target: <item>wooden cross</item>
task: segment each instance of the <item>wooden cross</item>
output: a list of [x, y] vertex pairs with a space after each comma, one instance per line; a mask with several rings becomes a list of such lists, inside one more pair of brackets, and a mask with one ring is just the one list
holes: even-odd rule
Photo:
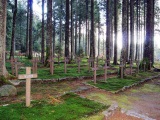
[[97, 76], [96, 72], [98, 69], [95, 63], [94, 64], [94, 68], [91, 69], [94, 71], [94, 84], [96, 84], [96, 76]]
[[50, 72], [52, 76], [54, 72], [54, 58], [53, 57], [49, 57], [51, 58], [47, 61], [50, 63]]
[[90, 58], [88, 60], [88, 68], [90, 72], [90, 68], [91, 62], [94, 62], [94, 59]]
[[145, 73], [146, 66], [146, 62], [144, 61], [143, 65], [144, 63], [144, 71]]
[[124, 72], [123, 74], [124, 70], [124, 66], [122, 61], [121, 60], [121, 65], [119, 66], [120, 68], [121, 73], [120, 76], [121, 74], [121, 79], [123, 79]]
[[77, 60], [78, 66], [78, 73], [80, 73], [80, 64], [81, 60], [79, 56]]
[[37, 78], [37, 74], [31, 74], [31, 67], [26, 67], [26, 74], [22, 75], [18, 75], [18, 79], [26, 79], [26, 107], [29, 107], [30, 105], [30, 101], [31, 87], [31, 78]]
[[64, 64], [65, 62], [64, 67], [64, 72], [67, 73], [67, 64], [69, 60], [68, 61], [67, 57], [64, 58]]
[[139, 67], [140, 63], [138, 59], [136, 62], [137, 68], [137, 73], [139, 73]]
[[105, 70], [104, 73], [104, 79], [106, 82], [107, 76], [107, 69], [108, 67], [106, 62], [105, 65], [103, 68]]
[[33, 73], [37, 73], [37, 63], [39, 62], [38, 58], [32, 58], [34, 59], [30, 61], [32, 61], [32, 65]]
[[132, 60], [130, 58], [130, 73], [132, 76], [132, 66], [133, 68]]

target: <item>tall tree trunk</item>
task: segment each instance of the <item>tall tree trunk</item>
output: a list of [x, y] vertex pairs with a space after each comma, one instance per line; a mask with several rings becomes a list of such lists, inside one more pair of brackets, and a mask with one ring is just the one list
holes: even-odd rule
[[73, 39], [74, 34], [73, 29], [73, 21], [74, 23], [73, 18], [73, 2], [75, 1], [71, 0], [71, 60], [73, 60], [74, 52], [74, 37]]
[[108, 0], [107, 1], [106, 14], [106, 59], [108, 60], [107, 64], [109, 65], [110, 64], [109, 59], [110, 61], [110, 34], [111, 36], [110, 31], [110, 27], [111, 29], [110, 25], [111, 21], [110, 23], [110, 16], [111, 18], [110, 14], [110, 10], [109, 12], [110, 8], [110, 2], [112, 1]]
[[52, 30], [53, 32], [52, 25], [52, 0], [47, 0], [47, 34], [46, 49], [46, 60], [47, 60], [51, 57], [53, 57], [53, 53], [52, 40]]
[[127, 0], [127, 39], [126, 43], [127, 41], [126, 45], [127, 44], [126, 56], [126, 60], [128, 63], [128, 58], [129, 44], [129, 0]]
[[81, 43], [81, 15], [79, 15], [79, 51], [78, 49], [79, 53], [79, 57], [80, 55]]
[[15, 33], [16, 21], [17, 7], [17, 0], [13, 1], [15, 2], [14, 5], [15, 3], [14, 7], [13, 18], [12, 29], [12, 33], [11, 46], [10, 54], [10, 58], [13, 57], [14, 57], [15, 47], [14, 49], [15, 39]]
[[56, 30], [55, 32], [56, 24], [56, 20], [55, 11], [54, 9], [53, 16], [53, 21], [54, 19], [53, 24], [53, 45], [52, 43], [53, 48], [52, 53], [53, 57], [55, 57], [55, 40]]
[[44, 27], [44, 0], [42, 0], [42, 39], [41, 43], [42, 41], [41, 46], [41, 61], [44, 65], [45, 58], [44, 57], [44, 51], [45, 47], [44, 40], [44, 32], [45, 34]]
[[135, 60], [138, 60], [139, 59], [138, 55], [139, 57], [139, 53], [138, 49], [139, 49], [138, 43], [139, 39], [138, 41], [139, 36], [138, 38], [139, 34], [138, 30], [139, 32], [138, 26], [138, 22], [139, 24], [138, 19], [138, 9], [139, 5], [138, 7], [139, 0], [136, 0], [136, 18], [137, 16], [136, 21], [136, 51]]
[[132, 60], [134, 60], [134, 0], [130, 0], [130, 57], [128, 57]]
[[30, 0], [30, 17], [29, 24], [30, 22], [29, 27], [29, 54], [28, 58], [31, 59], [32, 59], [33, 55], [32, 54], [33, 50], [33, 46], [32, 35], [32, 30], [33, 16], [33, 0]]
[[0, 64], [1, 62], [0, 69], [0, 75], [7, 76], [8, 74], [8, 73], [5, 66], [5, 58], [6, 44], [6, 19], [7, 13], [6, 15], [7, 11], [7, 0], [0, 0]]
[[77, 7], [77, 0], [76, 2], [76, 7], [75, 20], [75, 53], [77, 56], [77, 37], [78, 39], [77, 30], [77, 10], [78, 12]]
[[91, 30], [90, 43], [90, 57], [95, 58], [95, 45], [94, 32], [94, 0], [91, 0]]
[[[154, 53], [153, 55], [154, 51], [154, 43], [153, 45], [154, 41], [154, 37], [153, 39], [154, 35], [154, 1], [152, 0], [147, 0], [147, 15], [146, 19], [147, 17], [146, 22], [146, 38], [144, 44], [144, 60], [151, 60], [153, 65], [154, 62]], [[147, 67], [149, 68], [149, 63]]]
[[121, 59], [123, 59], [124, 65], [126, 63], [127, 57], [127, 40], [128, 42], [127, 33], [127, 2], [128, 1], [124, 0], [122, 2], [122, 46]]
[[60, 49], [59, 47], [59, 53], [61, 57], [62, 42], [62, 11], [63, 7], [62, 4], [62, 0], [61, 0], [60, 11], [60, 27], [59, 25], [60, 29], [59, 27], [60, 31], [60, 35], [59, 38], [60, 36], [59, 41], [60, 41], [59, 45]]
[[86, 42], [85, 47], [85, 55], [89, 56], [87, 55], [89, 55], [88, 48], [88, 43], [89, 45], [88, 40], [88, 0], [86, 0], [86, 35], [85, 33], [86, 37], [85, 35]]
[[69, 57], [69, 0], [66, 0], [66, 16], [65, 21], [66, 19], [65, 23], [66, 21], [65, 26], [65, 57]]
[[98, 8], [98, 56], [100, 56], [100, 13]]
[[118, 8], [117, 3], [118, 5], [118, 0], [114, 0], [114, 32], [115, 30], [114, 35], [115, 33], [114, 40], [115, 38], [114, 45], [114, 60], [113, 64], [116, 65], [117, 65], [117, 33], [118, 19]]
[[29, 9], [30, 5], [28, 4], [30, 4], [30, 0], [28, 0], [27, 3], [27, 21], [26, 34], [26, 56], [30, 55], [29, 54]]

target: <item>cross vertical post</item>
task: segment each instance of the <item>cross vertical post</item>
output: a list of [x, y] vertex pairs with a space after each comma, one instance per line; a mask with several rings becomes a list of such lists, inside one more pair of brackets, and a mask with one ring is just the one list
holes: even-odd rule
[[[26, 105], [27, 107], [30, 106], [30, 100], [31, 86], [31, 78], [27, 78], [26, 81]], [[31, 74], [31, 69], [32, 68], [28, 67], [26, 69], [26, 74]]]
[[30, 98], [31, 94], [31, 78], [37, 78], [37, 74], [31, 74], [31, 67], [26, 67], [26, 74], [22, 75], [18, 75], [18, 79], [26, 79], [26, 107], [29, 107], [30, 106], [30, 102], [31, 96]]

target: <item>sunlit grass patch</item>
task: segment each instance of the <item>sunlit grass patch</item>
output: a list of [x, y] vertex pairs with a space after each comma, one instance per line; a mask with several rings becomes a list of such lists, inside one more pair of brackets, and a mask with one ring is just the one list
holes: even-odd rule
[[32, 106], [28, 108], [26, 108], [24, 103], [14, 104], [12, 104], [8, 106], [1, 106], [0, 109], [0, 118], [2, 118], [5, 120], [14, 120], [23, 119], [34, 120], [38, 119], [45, 120], [74, 120], [79, 119], [83, 117], [91, 115], [103, 110], [103, 109], [108, 108], [104, 105], [84, 98], [79, 97], [78, 95], [72, 94], [71, 93], [63, 96], [60, 99], [61, 102], [58, 104], [49, 104], [49, 102], [45, 101], [36, 101], [32, 102]]

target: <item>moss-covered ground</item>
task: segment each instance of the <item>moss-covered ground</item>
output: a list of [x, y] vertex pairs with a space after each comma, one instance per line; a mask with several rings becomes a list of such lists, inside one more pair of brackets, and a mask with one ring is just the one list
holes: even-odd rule
[[37, 120], [35, 119], [44, 120], [77, 120], [82, 118], [85, 120], [85, 117], [89, 116], [103, 110], [104, 109], [108, 107], [104, 105], [87, 99], [79, 97], [78, 95], [72, 94], [71, 93], [69, 94], [64, 95], [57, 101], [61, 101], [58, 103], [51, 103], [47, 101], [33, 101], [31, 107], [26, 108], [24, 103], [10, 104], [12, 105], [5, 106], [1, 106], [0, 109], [0, 118], [3, 118], [3, 120]]

